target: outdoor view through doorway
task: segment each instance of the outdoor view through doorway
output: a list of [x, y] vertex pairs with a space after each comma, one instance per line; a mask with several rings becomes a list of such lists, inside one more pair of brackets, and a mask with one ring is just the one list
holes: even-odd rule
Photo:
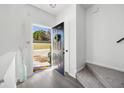
[[32, 34], [33, 38], [32, 46], [33, 62], [33, 70], [34, 72], [39, 70], [43, 70], [51, 66], [51, 29], [48, 27], [36, 25], [32, 25], [32, 32], [33, 36]]

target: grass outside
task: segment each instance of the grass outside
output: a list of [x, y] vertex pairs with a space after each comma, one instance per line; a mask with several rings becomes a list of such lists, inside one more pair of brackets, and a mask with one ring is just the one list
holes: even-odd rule
[[50, 43], [33, 43], [33, 47], [32, 45], [33, 50], [46, 49], [50, 49], [51, 45]]

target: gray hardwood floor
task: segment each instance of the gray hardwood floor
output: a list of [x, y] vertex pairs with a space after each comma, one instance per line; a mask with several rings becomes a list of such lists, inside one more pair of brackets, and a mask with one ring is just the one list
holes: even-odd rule
[[96, 64], [91, 64], [87, 63], [85, 67], [80, 71], [77, 73], [77, 80], [86, 88], [124, 88], [124, 72], [119, 71], [112, 69], [101, 66], [95, 65]]
[[35, 74], [23, 83], [17, 86], [19, 88], [82, 88], [83, 86], [75, 79], [69, 76], [63, 76], [58, 72], [55, 70], [48, 69], [43, 71], [35, 73], [33, 73]]

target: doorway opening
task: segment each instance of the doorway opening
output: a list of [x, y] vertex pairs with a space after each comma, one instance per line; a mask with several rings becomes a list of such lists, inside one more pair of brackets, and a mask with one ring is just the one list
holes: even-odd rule
[[33, 62], [33, 72], [40, 71], [38, 70], [43, 70], [50, 67], [51, 65], [51, 28], [44, 26], [33, 24], [32, 27], [32, 36], [33, 40], [32, 45], [32, 52], [33, 56], [32, 54]]

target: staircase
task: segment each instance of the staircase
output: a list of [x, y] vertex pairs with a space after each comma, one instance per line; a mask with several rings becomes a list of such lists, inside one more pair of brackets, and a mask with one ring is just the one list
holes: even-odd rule
[[76, 76], [78, 81], [86, 88], [124, 88], [124, 72], [122, 72], [115, 70], [100, 66], [92, 64], [90, 64], [88, 63], [82, 70], [78, 72]]

